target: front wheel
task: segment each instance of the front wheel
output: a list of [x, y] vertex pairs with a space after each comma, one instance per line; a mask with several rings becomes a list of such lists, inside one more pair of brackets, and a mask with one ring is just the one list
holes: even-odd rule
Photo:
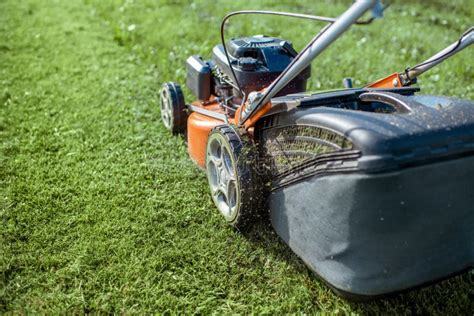
[[242, 231], [246, 230], [258, 215], [261, 208], [264, 196], [257, 172], [256, 163], [256, 155], [252, 144], [243, 140], [237, 131], [228, 125], [221, 125], [213, 129], [209, 136], [206, 149], [206, 170], [212, 198], [216, 206], [227, 222], [239, 230]]
[[175, 134], [182, 133], [185, 131], [187, 122], [187, 115], [185, 102], [183, 94], [180, 85], [170, 82], [163, 84], [160, 93], [160, 105], [161, 115], [162, 121], [166, 128]]

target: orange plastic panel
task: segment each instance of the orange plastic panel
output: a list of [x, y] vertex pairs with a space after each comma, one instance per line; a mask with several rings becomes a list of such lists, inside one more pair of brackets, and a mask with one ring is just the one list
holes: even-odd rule
[[198, 166], [205, 169], [205, 162], [206, 148], [208, 136], [211, 130], [215, 127], [224, 123], [220, 120], [209, 117], [199, 113], [194, 112], [188, 117], [187, 124], [187, 132], [188, 148], [188, 152], [192, 160], [194, 160]]
[[394, 73], [384, 78], [378, 80], [367, 85], [366, 87], [369, 88], [397, 88], [402, 87], [401, 83], [401, 79], [399, 75], [399, 73]]

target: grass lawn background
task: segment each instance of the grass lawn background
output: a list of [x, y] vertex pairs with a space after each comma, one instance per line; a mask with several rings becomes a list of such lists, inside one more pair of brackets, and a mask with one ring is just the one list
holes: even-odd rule
[[[171, 2], [146, 0], [0, 1], [0, 135], [1, 139], [0, 182], [0, 312], [109, 312], [124, 313], [163, 312], [263, 312], [403, 313], [473, 314], [474, 276], [472, 271], [430, 287], [366, 304], [347, 302], [333, 294], [278, 238], [267, 225], [261, 224], [250, 237], [241, 236], [224, 223], [211, 201], [205, 176], [188, 158], [183, 138], [170, 136], [160, 121], [157, 92], [163, 81], [185, 82], [185, 60], [191, 53], [208, 57], [213, 46], [219, 42], [219, 22], [231, 10], [257, 8], [337, 16], [351, 1], [280, 2], [268, 1]], [[471, 1], [433, 1], [398, 1], [387, 11], [384, 19], [369, 26], [355, 27], [315, 61], [309, 86], [312, 90], [340, 88], [342, 77], [353, 77], [357, 86], [419, 62], [457, 39], [472, 23], [474, 8]], [[470, 48], [419, 79], [424, 92], [473, 98], [474, 51]], [[292, 40], [300, 49], [322, 25], [316, 22], [267, 17], [259, 19], [245, 17], [232, 19], [227, 37], [262, 33]], [[187, 102], [193, 100], [186, 89]]]

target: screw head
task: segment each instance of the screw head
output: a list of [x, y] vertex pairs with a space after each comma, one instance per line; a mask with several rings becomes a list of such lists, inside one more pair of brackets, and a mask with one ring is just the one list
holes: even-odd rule
[[392, 83], [393, 85], [393, 87], [398, 87], [398, 83], [399, 85], [398, 80], [399, 79], [393, 79]]

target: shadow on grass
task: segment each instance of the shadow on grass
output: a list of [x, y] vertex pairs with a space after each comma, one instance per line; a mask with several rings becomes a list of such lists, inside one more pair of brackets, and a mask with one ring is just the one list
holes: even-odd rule
[[[466, 315], [471, 314], [474, 310], [474, 274], [472, 270], [432, 284], [423, 286], [399, 293], [392, 294], [378, 298], [359, 301], [343, 298], [344, 302], [354, 311], [364, 313], [387, 313], [392, 314], [409, 313], [418, 314], [422, 313], [450, 315], [455, 314], [459, 315], [462, 314]], [[285, 261], [296, 273], [300, 274], [307, 275], [312, 283], [316, 283], [320, 287], [332, 288], [307, 267], [278, 236], [272, 227], [268, 218], [261, 218], [249, 232], [244, 233], [245, 237], [257, 247], [263, 248], [266, 253], [281, 261]], [[319, 301], [319, 292], [313, 292], [313, 300]], [[335, 292], [333, 298], [340, 297]], [[460, 302], [465, 302], [465, 305], [461, 306]]]

